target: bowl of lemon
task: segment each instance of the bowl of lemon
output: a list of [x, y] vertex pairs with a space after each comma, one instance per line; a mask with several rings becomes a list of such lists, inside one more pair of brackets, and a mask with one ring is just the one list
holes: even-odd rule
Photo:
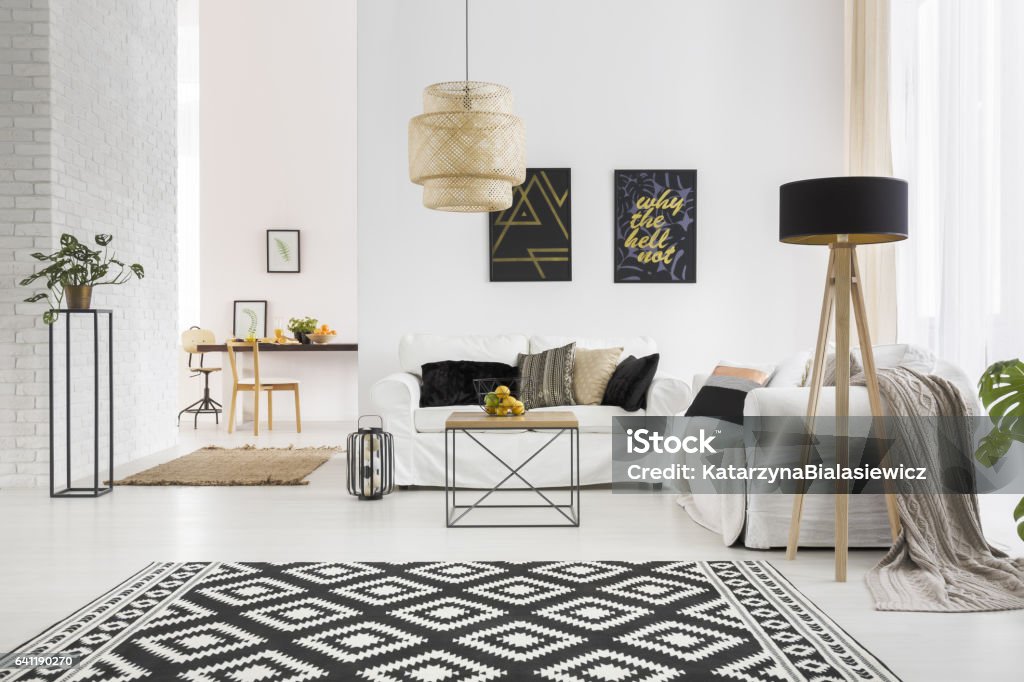
[[510, 385], [517, 388], [521, 395], [521, 388], [517, 379], [475, 379], [474, 383], [480, 399], [480, 408], [489, 415], [499, 417], [520, 416], [527, 411], [524, 403], [514, 393]]

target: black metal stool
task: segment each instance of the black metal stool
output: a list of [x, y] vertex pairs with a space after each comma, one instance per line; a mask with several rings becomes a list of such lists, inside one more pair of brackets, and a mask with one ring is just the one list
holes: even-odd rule
[[[188, 367], [193, 373], [191, 377], [203, 375], [204, 379], [203, 397], [182, 410], [178, 413], [178, 425], [183, 414], [194, 414], [194, 429], [198, 424], [198, 415], [203, 414], [214, 414], [216, 422], [219, 425], [219, 414], [223, 411], [223, 406], [211, 397], [209, 385], [210, 374], [221, 371], [221, 367], [211, 368], [203, 367], [204, 354], [198, 351], [198, 345], [215, 343], [215, 336], [212, 331], [193, 326], [182, 334], [182, 345], [189, 356]], [[192, 357], [197, 354], [200, 356], [199, 367], [192, 367]]]

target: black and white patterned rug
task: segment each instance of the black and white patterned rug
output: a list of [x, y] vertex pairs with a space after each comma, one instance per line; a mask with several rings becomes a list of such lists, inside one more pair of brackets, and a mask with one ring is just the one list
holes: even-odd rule
[[308, 680], [363, 680], [371, 682], [477, 682], [532, 679], [559, 682], [663, 682], [671, 680], [896, 680], [896, 676], [807, 599], [766, 562], [607, 562], [453, 563], [156, 563], [20, 648], [20, 652], [65, 653], [82, 657], [79, 669], [0, 669], [0, 680], [127, 682], [132, 680], [246, 682], [304, 682]]

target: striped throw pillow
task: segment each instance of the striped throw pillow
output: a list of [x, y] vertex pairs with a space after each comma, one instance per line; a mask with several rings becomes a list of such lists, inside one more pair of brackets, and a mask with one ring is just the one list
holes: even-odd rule
[[575, 352], [575, 342], [568, 345], [534, 354], [519, 354], [518, 359], [521, 399], [527, 409], [575, 404], [573, 396], [573, 372]]

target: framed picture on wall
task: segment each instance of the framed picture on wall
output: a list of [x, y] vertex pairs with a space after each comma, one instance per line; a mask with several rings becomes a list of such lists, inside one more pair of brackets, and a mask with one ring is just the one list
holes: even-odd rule
[[696, 170], [616, 170], [614, 176], [614, 283], [696, 283]]
[[233, 325], [233, 336], [237, 338], [246, 338], [251, 335], [262, 338], [267, 336], [266, 326], [267, 314], [267, 300], [235, 300], [234, 304]]
[[513, 202], [509, 209], [489, 213], [490, 282], [554, 281], [572, 281], [571, 244], [571, 170], [567, 168], [553, 168], [539, 169], [527, 168], [524, 184], [513, 187]]
[[300, 229], [267, 229], [267, 273], [300, 273]]

